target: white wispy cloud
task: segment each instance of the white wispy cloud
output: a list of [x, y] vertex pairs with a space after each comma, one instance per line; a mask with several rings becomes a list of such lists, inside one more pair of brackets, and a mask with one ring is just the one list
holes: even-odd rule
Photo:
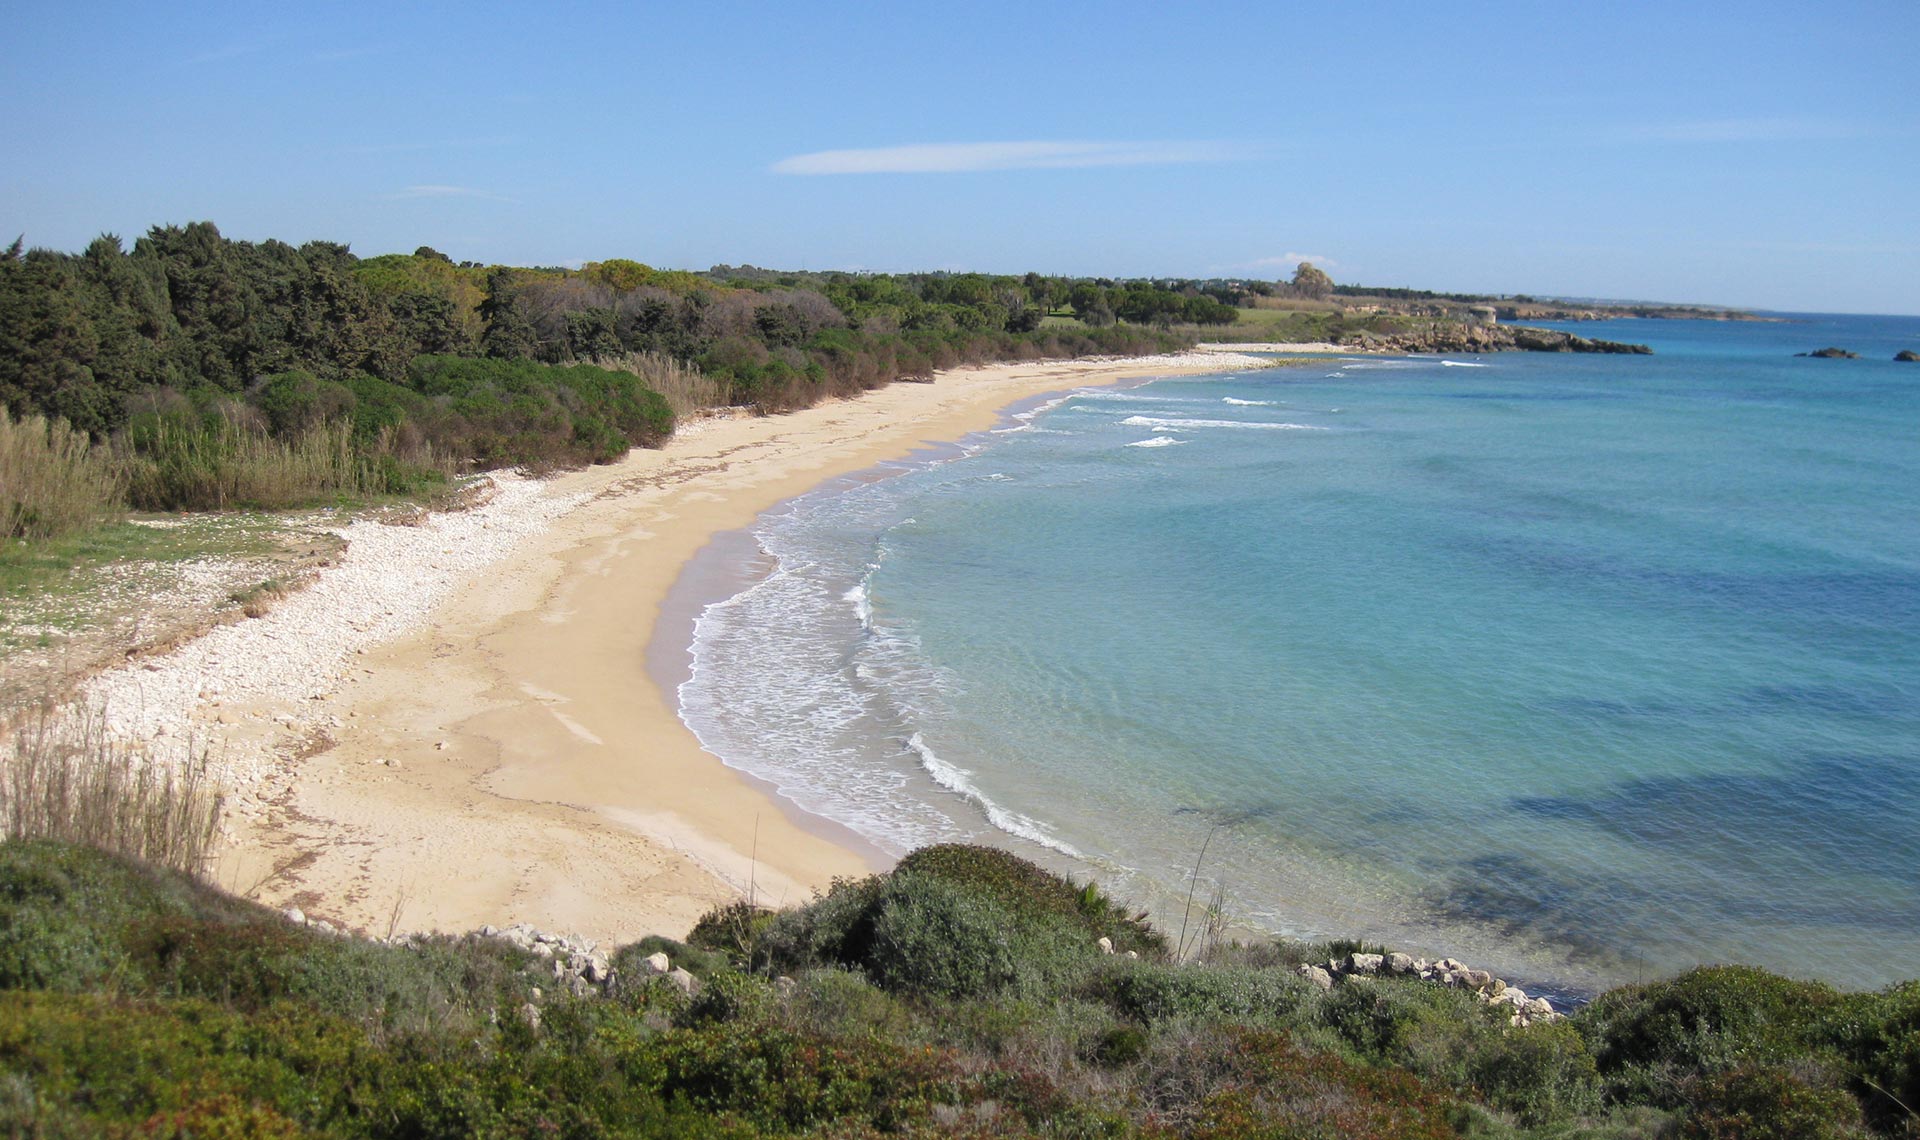
[[1806, 117], [1737, 117], [1729, 118], [1684, 120], [1630, 125], [1619, 128], [1616, 135], [1627, 141], [1693, 143], [1810, 141], [1859, 137], [1866, 132], [1859, 125], [1840, 121]]
[[1325, 268], [1340, 264], [1333, 258], [1319, 254], [1294, 252], [1289, 251], [1281, 255], [1256, 259], [1245, 264], [1249, 267], [1262, 268], [1274, 267], [1293, 268], [1305, 261]]
[[403, 200], [416, 199], [469, 198], [503, 202], [515, 202], [516, 200], [478, 188], [450, 185], [425, 184], [409, 186], [388, 197]]
[[1094, 142], [1086, 141], [1006, 141], [969, 143], [924, 143], [882, 147], [820, 151], [783, 158], [770, 167], [775, 173], [801, 175], [901, 173], [948, 173], [1032, 169], [1052, 169], [1229, 161], [1253, 156], [1252, 147], [1217, 141]]

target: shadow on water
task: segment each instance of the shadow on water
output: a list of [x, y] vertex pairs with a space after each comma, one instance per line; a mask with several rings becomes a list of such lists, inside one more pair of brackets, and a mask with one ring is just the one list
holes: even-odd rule
[[1539, 702], [1538, 707], [1549, 712], [1591, 720], [1626, 721], [1780, 714], [1797, 716], [1812, 712], [1833, 716], [1873, 718], [1920, 714], [1920, 698], [1890, 686], [1847, 687], [1789, 683], [1779, 683], [1747, 687], [1724, 699], [1687, 704], [1660, 699], [1571, 697], [1553, 698]]
[[1920, 622], [1920, 571], [1842, 571], [1789, 574], [1743, 574], [1714, 570], [1689, 570], [1658, 567], [1517, 538], [1481, 535], [1457, 538], [1447, 545], [1512, 571], [1588, 588], [1598, 585], [1628, 588], [1641, 595], [1657, 594], [1700, 605], [1734, 608], [1750, 612], [1786, 612], [1825, 618], [1838, 617], [1896, 628], [1911, 628]]
[[1515, 810], [1532, 816], [1598, 827], [1630, 841], [1699, 859], [1731, 856], [1780, 873], [1790, 869], [1837, 870], [1880, 877], [1897, 884], [1911, 885], [1920, 862], [1920, 757], [1815, 756], [1784, 772], [1730, 773], [1637, 779], [1594, 797], [1522, 797], [1511, 802]]

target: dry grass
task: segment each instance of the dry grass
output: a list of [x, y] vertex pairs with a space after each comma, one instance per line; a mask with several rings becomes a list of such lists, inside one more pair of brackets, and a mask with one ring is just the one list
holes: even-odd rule
[[706, 375], [697, 366], [654, 352], [628, 352], [619, 355], [597, 358], [591, 362], [601, 368], [628, 372], [640, 377], [647, 386], [665, 398], [679, 420], [727, 403], [725, 384]]
[[0, 755], [0, 820], [8, 840], [51, 839], [83, 844], [169, 868], [197, 878], [204, 872], [216, 838], [223, 798], [208, 779], [205, 752], [193, 751], [186, 763], [175, 766], [108, 737], [104, 716], [97, 710], [58, 710], [45, 706], [27, 712], [21, 722], [13, 725]]
[[123, 512], [123, 482], [106, 449], [95, 447], [85, 433], [74, 430], [63, 420], [50, 421], [36, 415], [17, 421], [0, 405], [0, 538], [44, 539], [78, 531]]

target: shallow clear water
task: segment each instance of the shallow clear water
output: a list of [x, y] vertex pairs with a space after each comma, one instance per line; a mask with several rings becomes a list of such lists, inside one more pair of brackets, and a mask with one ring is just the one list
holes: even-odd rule
[[[774, 573], [701, 615], [682, 713], [713, 752], [895, 851], [952, 837], [1002, 843], [1156, 906], [1176, 926], [1199, 852], [1199, 890], [1252, 926], [1292, 935], [1354, 935], [1487, 963], [1515, 978], [1575, 992], [1710, 961], [1740, 960], [1865, 986], [1920, 973], [1920, 365], [1891, 363], [1897, 349], [1920, 346], [1920, 319], [1823, 317], [1776, 325], [1641, 321], [1567, 327], [1588, 335], [1653, 343], [1657, 356], [1367, 359], [1072, 393], [952, 453], [795, 499], [754, 528]], [[1802, 360], [1789, 355], [1832, 342], [1874, 359]]]

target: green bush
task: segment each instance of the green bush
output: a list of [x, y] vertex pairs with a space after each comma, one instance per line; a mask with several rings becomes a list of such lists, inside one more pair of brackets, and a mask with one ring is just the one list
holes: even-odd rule
[[609, 958], [611, 966], [628, 979], [640, 977], [646, 971], [641, 962], [656, 953], [665, 953], [673, 967], [683, 968], [701, 980], [709, 979], [719, 972], [730, 969], [732, 964], [727, 954], [660, 936], [650, 936], [617, 948]]
[[1372, 1140], [1441, 1140], [1457, 1135], [1452, 1122], [1459, 1114], [1459, 1106], [1406, 1073], [1367, 1068], [1329, 1054], [1304, 1052], [1282, 1034], [1234, 1031], [1191, 1044], [1156, 1072], [1144, 1093], [1164, 1124], [1151, 1133], [1222, 1140], [1368, 1138]]
[[0, 845], [0, 988], [78, 992], [113, 984], [142, 984], [125, 937], [129, 925], [140, 921], [175, 917], [212, 922], [238, 921], [261, 913], [260, 909], [188, 880], [89, 848], [52, 841], [10, 841]]
[[960, 998], [989, 996], [1015, 984], [1022, 975], [1014, 916], [985, 894], [968, 892], [943, 879], [896, 870], [879, 896], [871, 949], [863, 964], [881, 986], [898, 991]]
[[1858, 1103], [1845, 1091], [1829, 1083], [1811, 1081], [1785, 1066], [1745, 1066], [1705, 1077], [1691, 1084], [1687, 1090], [1689, 1105], [1678, 1134], [1684, 1140], [1862, 1140], [1867, 1134]]
[[1182, 1019], [1239, 1022], [1254, 1025], [1282, 1026], [1290, 1024], [1297, 1011], [1312, 1004], [1319, 991], [1305, 980], [1280, 971], [1237, 967], [1115, 963], [1100, 974], [1091, 989], [1124, 1017], [1144, 1023]]
[[687, 936], [688, 943], [705, 949], [722, 952], [734, 961], [747, 962], [754, 958], [754, 946], [760, 932], [773, 919], [773, 911], [740, 900], [714, 908], [699, 919]]
[[1853, 997], [1859, 1023], [1846, 1048], [1856, 1076], [1856, 1086], [1872, 1126], [1886, 1132], [1904, 1126], [1910, 1135], [1920, 1136], [1920, 980], [1893, 985], [1880, 993]]
[[1151, 927], [1143, 913], [1133, 914], [1106, 896], [1093, 883], [1077, 884], [1003, 850], [976, 845], [944, 844], [917, 849], [901, 860], [895, 872], [920, 874], [948, 881], [966, 890], [987, 895], [1004, 908], [1028, 921], [1066, 920], [1084, 929], [1089, 944], [1108, 936], [1118, 954], [1131, 950], [1152, 958], [1166, 955], [1166, 938]]
[[1675, 1108], [1680, 1102], [1680, 1085], [1689, 1078], [1745, 1066], [1784, 1063], [1799, 1058], [1834, 1057], [1850, 1007], [1839, 992], [1824, 984], [1791, 980], [1748, 966], [1715, 966], [1695, 969], [1669, 981], [1616, 989], [1600, 996], [1577, 1014], [1575, 1024], [1589, 1040], [1600, 1071], [1614, 1098]]
[[923, 1118], [944, 1089], [943, 1056], [932, 1051], [895, 1049], [874, 1041], [839, 1042], [775, 1027], [722, 1024], [691, 1030], [677, 1030], [660, 1038], [656, 1054], [660, 1066], [659, 1093], [703, 1112], [731, 1115], [765, 1130], [800, 1131], [838, 1123], [862, 1123], [882, 1131], [893, 1131]]
[[811, 969], [799, 974], [787, 1004], [786, 1018], [791, 1025], [834, 1037], [848, 1038], [877, 1035], [895, 1037], [907, 1034], [912, 1024], [912, 1014], [900, 1000], [873, 985], [862, 973], [837, 967]]
[[1598, 1070], [1584, 1038], [1566, 1022], [1551, 1022], [1484, 1035], [1468, 1065], [1470, 1086], [1491, 1105], [1516, 1117], [1524, 1126], [1535, 1127], [1599, 1112], [1602, 1100]]
[[711, 974], [684, 1009], [674, 1016], [674, 1025], [682, 1027], [695, 1027], [720, 1023], [760, 1024], [772, 1018], [778, 1004], [772, 985], [762, 978], [727, 970]]

